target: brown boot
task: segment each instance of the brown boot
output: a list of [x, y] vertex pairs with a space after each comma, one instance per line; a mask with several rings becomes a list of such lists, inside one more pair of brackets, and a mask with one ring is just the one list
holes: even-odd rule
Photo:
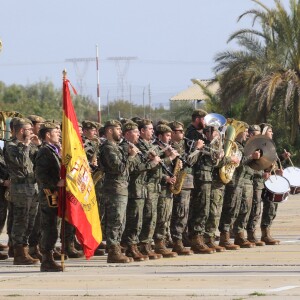
[[65, 253], [67, 254], [69, 258], [80, 258], [84, 256], [84, 254], [80, 251], [78, 251], [75, 249], [74, 242], [67, 241], [66, 244], [66, 249]]
[[203, 236], [201, 235], [196, 235], [192, 237], [191, 242], [191, 251], [192, 249], [195, 254], [212, 254], [216, 251], [213, 249], [208, 247], [204, 242]]
[[178, 256], [179, 255], [175, 252], [173, 252], [166, 248], [165, 241], [162, 239], [158, 239], [160, 240], [155, 240], [155, 252], [162, 255], [165, 258], [173, 258]]
[[42, 255], [39, 249], [38, 245], [34, 246], [30, 246], [29, 249], [29, 254], [32, 258], [39, 259], [40, 262], [42, 262]]
[[162, 255], [157, 253], [153, 251], [150, 244], [148, 243], [140, 243], [139, 247], [140, 251], [143, 255], [147, 255], [148, 256], [150, 260], [161, 259], [162, 257]]
[[61, 266], [54, 261], [53, 255], [53, 251], [47, 251], [43, 253], [42, 258], [42, 262], [40, 267], [40, 271], [43, 272], [62, 272], [63, 270], [62, 266]]
[[255, 234], [255, 230], [253, 231], [247, 231], [247, 238], [249, 242], [254, 243], [255, 243], [256, 246], [265, 246], [265, 242], [264, 241], [260, 241], [256, 236]]
[[134, 261], [144, 261], [149, 260], [149, 257], [147, 255], [143, 255], [138, 249], [137, 245], [135, 244], [130, 244], [132, 245], [128, 245], [128, 246], [125, 253], [126, 253], [126, 256], [129, 257], [133, 258]]
[[225, 248], [227, 250], [236, 250], [240, 249], [240, 246], [238, 245], [236, 245], [230, 242], [230, 233], [225, 231], [220, 233], [220, 239], [219, 246], [221, 246]]
[[182, 240], [174, 240], [173, 243], [174, 244], [173, 247], [172, 251], [177, 253], [177, 254], [181, 256], [182, 254], [182, 256], [189, 255], [193, 255], [194, 253], [193, 251], [184, 247], [183, 244]]
[[238, 232], [235, 236], [234, 244], [238, 245], [242, 248], [254, 248], [256, 246], [255, 243], [252, 243], [247, 240], [244, 235], [244, 232], [242, 231], [240, 232]]
[[270, 232], [270, 228], [268, 227], [264, 228], [261, 228], [262, 234], [261, 240], [267, 245], [276, 245], [280, 244], [280, 241], [279, 240], [275, 240], [271, 235]]
[[16, 265], [30, 265], [37, 264], [39, 263], [39, 259], [35, 259], [31, 257], [28, 253], [28, 248], [27, 246], [19, 245], [15, 245], [14, 248], [14, 259], [13, 264]]
[[122, 254], [120, 245], [113, 245], [109, 247], [108, 252], [107, 263], [128, 263], [132, 261], [131, 259], [123, 254]]
[[8, 256], [10, 257], [14, 257], [14, 247], [11, 245], [9, 245], [8, 252]]
[[220, 246], [215, 243], [215, 241], [214, 237], [208, 237], [206, 240], [206, 244], [208, 247], [216, 250], [216, 252], [224, 252], [226, 251], [225, 247]]
[[4, 254], [0, 252], [0, 260], [4, 260], [8, 259], [9, 256], [6, 254]]

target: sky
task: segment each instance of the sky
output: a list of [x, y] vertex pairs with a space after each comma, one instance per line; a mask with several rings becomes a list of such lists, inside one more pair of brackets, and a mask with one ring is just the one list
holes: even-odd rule
[[[229, 35], [241, 28], [248, 28], [252, 26], [250, 17], [237, 22], [238, 16], [250, 9], [259, 7], [251, 0], [120, 0], [53, 0], [49, 1], [33, 0], [1, 0], [0, 21], [0, 39], [4, 45], [0, 55], [0, 80], [8, 85], [13, 84], [29, 85], [42, 81], [53, 82], [56, 87], [61, 87], [63, 69], [67, 70], [69, 79], [81, 94], [90, 96], [97, 102], [97, 73], [95, 61], [77, 62], [81, 58], [96, 58], [96, 44], [99, 50], [99, 65], [101, 106], [122, 96], [136, 104], [151, 101], [152, 106], [168, 105], [169, 99], [192, 84], [190, 78], [209, 79], [214, 77], [214, 59], [217, 53], [238, 47], [233, 43], [227, 43]], [[274, 6], [274, 0], [261, 0], [268, 6]], [[282, 0], [282, 3], [287, 4], [289, 0]]]

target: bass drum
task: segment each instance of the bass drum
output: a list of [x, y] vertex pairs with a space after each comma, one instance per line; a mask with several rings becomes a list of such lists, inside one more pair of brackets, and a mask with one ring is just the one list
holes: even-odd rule
[[280, 203], [288, 200], [288, 196], [290, 191], [290, 185], [288, 180], [284, 177], [277, 175], [271, 175], [265, 182], [266, 194], [266, 198], [270, 201], [278, 203]]
[[288, 180], [290, 184], [291, 190], [290, 194], [292, 194], [292, 195], [300, 193], [300, 168], [295, 167], [291, 166], [293, 167], [288, 167], [283, 170], [283, 177], [284, 177]]

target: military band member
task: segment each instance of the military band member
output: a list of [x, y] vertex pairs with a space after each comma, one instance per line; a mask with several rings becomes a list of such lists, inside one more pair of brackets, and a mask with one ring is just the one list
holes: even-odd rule
[[[62, 271], [62, 267], [54, 261], [53, 254], [58, 237], [58, 231], [57, 227], [58, 220], [56, 203], [58, 196], [59, 187], [63, 187], [65, 184], [64, 180], [60, 178], [60, 174], [61, 160], [58, 154], [58, 150], [54, 145], [59, 142], [60, 134], [54, 123], [46, 122], [41, 126], [39, 134], [43, 142], [42, 146], [37, 154], [35, 162], [35, 172], [39, 188], [39, 199], [41, 214], [41, 239], [40, 243], [42, 252], [42, 261], [40, 270], [43, 272], [57, 272]], [[46, 194], [52, 194], [53, 198]]]
[[[249, 242], [253, 243], [257, 246], [264, 246], [265, 242], [261, 241], [256, 235], [256, 227], [260, 218], [261, 214], [261, 201], [262, 193], [264, 186], [263, 170], [260, 171], [254, 170], [253, 179], [253, 198], [252, 205], [247, 224], [247, 238]], [[259, 125], [249, 125], [249, 137], [261, 134], [261, 130]]]
[[[135, 156], [135, 161], [130, 169], [128, 191], [128, 202], [126, 212], [126, 224], [122, 239], [122, 245], [125, 245], [126, 249], [125, 255], [132, 258], [136, 261], [142, 261], [150, 259], [147, 255], [143, 255], [138, 249], [139, 239], [139, 235], [141, 231], [143, 219], [143, 212], [145, 201], [145, 177], [149, 169], [155, 168], [161, 159], [157, 156], [154, 157], [150, 155], [147, 156], [140, 153]], [[126, 153], [129, 147], [136, 147], [140, 133], [138, 129], [138, 125], [130, 121], [123, 125], [123, 136], [124, 138], [121, 145]], [[150, 156], [153, 160], [148, 160]]]
[[[174, 121], [168, 124], [172, 130], [171, 137], [171, 145], [181, 156], [185, 157], [189, 164], [190, 165], [183, 165], [183, 170], [186, 174], [183, 181], [181, 190], [179, 194], [173, 194], [173, 205], [171, 221], [171, 234], [173, 242], [173, 247], [172, 251], [176, 252], [179, 255], [192, 255], [193, 251], [185, 247], [182, 240], [184, 231], [187, 229], [187, 225], [189, 213], [190, 197], [191, 191], [194, 187], [193, 180], [192, 170], [191, 166], [197, 161], [198, 155], [193, 154], [192, 158], [188, 155], [193, 151], [185, 144], [184, 140], [184, 127], [182, 123], [177, 121]], [[196, 149], [201, 149], [205, 143], [202, 140], [198, 140], [195, 146]], [[178, 177], [177, 180], [181, 180]]]
[[15, 137], [8, 141], [5, 146], [4, 155], [5, 160], [11, 181], [10, 192], [13, 210], [11, 236], [14, 249], [14, 265], [29, 265], [38, 263], [40, 261], [31, 257], [28, 253], [28, 239], [33, 228], [38, 205], [35, 196], [37, 192], [37, 186], [33, 171], [33, 164], [30, 158], [30, 146], [32, 134], [32, 124], [30, 120], [21, 118], [15, 121], [14, 124]]
[[134, 260], [122, 254], [120, 244], [126, 217], [126, 210], [128, 199], [128, 185], [130, 165], [134, 163], [134, 158], [138, 151], [136, 148], [129, 148], [126, 154], [118, 144], [121, 140], [122, 135], [121, 122], [114, 120], [110, 120], [105, 123], [105, 135], [107, 139], [103, 144], [100, 149], [98, 157], [98, 166], [101, 166], [105, 171], [105, 176], [103, 184], [103, 196], [106, 207], [107, 219], [106, 230], [108, 254], [107, 261], [109, 263], [128, 263]]

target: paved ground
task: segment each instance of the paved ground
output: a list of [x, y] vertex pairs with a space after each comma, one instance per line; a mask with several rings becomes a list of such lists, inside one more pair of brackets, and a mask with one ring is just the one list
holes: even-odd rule
[[[259, 297], [259, 299], [300, 299], [300, 195], [291, 197], [287, 202], [280, 204], [278, 215], [274, 224], [274, 236], [282, 241], [281, 245], [261, 247], [208, 255], [195, 255], [188, 257], [182, 257], [122, 265], [106, 264], [106, 257], [96, 257], [88, 261], [81, 259], [74, 259], [66, 261], [66, 271], [62, 273], [39, 273], [39, 266], [13, 266], [12, 259], [0, 262], [0, 299], [10, 299], [14, 296], [18, 299], [100, 299], [133, 299], [174, 299], [178, 300], [185, 299], [253, 299]], [[6, 240], [6, 235], [1, 235], [2, 242]]]

